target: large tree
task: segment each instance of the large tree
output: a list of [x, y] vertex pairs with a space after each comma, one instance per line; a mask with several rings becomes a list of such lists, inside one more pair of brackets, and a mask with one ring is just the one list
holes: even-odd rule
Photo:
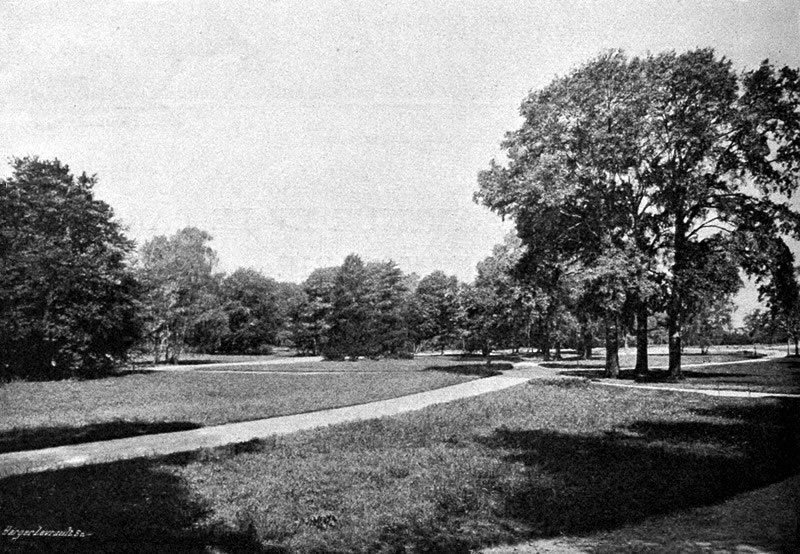
[[[635, 285], [627, 293], [639, 298], [639, 323], [646, 324], [647, 304], [662, 299], [668, 317], [671, 377], [680, 378], [681, 325], [698, 276], [694, 255], [733, 255], [739, 265], [751, 272], [761, 267], [765, 249], [757, 247], [775, 240], [782, 233], [797, 233], [800, 223], [784, 199], [796, 189], [800, 167], [800, 82], [796, 69], [777, 70], [766, 62], [758, 69], [737, 76], [728, 60], [717, 58], [711, 50], [701, 49], [678, 55], [674, 52], [629, 59], [618, 51], [603, 55], [527, 97], [521, 110], [526, 122], [504, 142], [509, 160], [506, 168], [494, 163], [481, 177], [477, 198], [499, 213], [514, 217], [521, 236], [528, 243], [546, 247], [589, 268], [614, 253], [643, 261], [640, 265], [616, 264], [628, 274], [624, 280]], [[646, 327], [640, 328], [639, 339], [646, 337]]]
[[136, 311], [137, 286], [125, 260], [134, 246], [125, 236], [110, 207], [94, 198], [93, 189], [97, 178], [83, 174], [75, 179], [66, 165], [57, 160], [48, 161], [33, 157], [12, 160], [12, 176], [0, 183], [0, 377], [60, 378], [103, 374], [111, 370], [116, 362], [124, 358], [140, 331]]
[[764, 257], [764, 249], [757, 247], [777, 241], [781, 233], [797, 234], [800, 229], [800, 217], [789, 208], [787, 199], [797, 187], [800, 176], [800, 78], [796, 69], [785, 68], [777, 70], [766, 61], [756, 70], [736, 75], [729, 60], [717, 58], [712, 50], [702, 49], [678, 55], [673, 52], [648, 57], [645, 62], [647, 82], [647, 139], [641, 146], [645, 163], [639, 167], [640, 178], [653, 186], [652, 201], [658, 212], [658, 223], [664, 231], [661, 246], [669, 262], [667, 288], [667, 318], [670, 354], [669, 368], [672, 378], [680, 378], [681, 328], [691, 291], [695, 285], [695, 253], [703, 247], [718, 253], [725, 247], [733, 248], [740, 265], [751, 271], [759, 265], [754, 261]]
[[[586, 321], [590, 312], [607, 324], [607, 368], [615, 375], [618, 367], [614, 346], [617, 342], [621, 309], [628, 294], [638, 298], [640, 321], [647, 322], [647, 301], [652, 294], [653, 253], [656, 231], [650, 219], [647, 183], [635, 177], [635, 168], [640, 164], [638, 147], [643, 139], [642, 121], [645, 108], [642, 98], [643, 80], [640, 60], [627, 60], [621, 52], [610, 52], [586, 64], [569, 75], [555, 80], [542, 90], [532, 92], [522, 105], [521, 112], [525, 120], [520, 130], [508, 134], [503, 144], [508, 160], [505, 166], [492, 162], [489, 170], [481, 172], [476, 199], [500, 214], [514, 218], [518, 233], [526, 246], [525, 268], [551, 297], [565, 286], [565, 276], [569, 276], [572, 286], [591, 291], [593, 296], [582, 294], [582, 318]], [[645, 323], [640, 343], [646, 345], [647, 330]], [[623, 275], [613, 273], [614, 268], [624, 271]]]

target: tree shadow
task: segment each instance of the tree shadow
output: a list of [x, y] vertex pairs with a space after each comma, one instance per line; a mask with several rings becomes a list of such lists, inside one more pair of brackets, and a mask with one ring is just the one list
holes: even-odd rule
[[253, 527], [244, 521], [234, 527], [207, 523], [204, 518], [210, 515], [208, 507], [191, 493], [185, 482], [166, 465], [152, 460], [135, 460], [0, 479], [0, 528], [65, 531], [69, 529], [90, 535], [85, 537], [26, 537], [13, 541], [7, 534], [0, 537], [0, 550], [46, 552], [280, 552], [263, 547]]
[[[497, 362], [502, 362], [517, 363], [523, 361], [523, 356], [516, 354], [492, 354], [490, 357], [492, 363]], [[467, 360], [480, 360], [484, 361], [486, 360], [485, 356], [478, 354], [471, 354], [465, 353], [453, 357], [450, 359]]]
[[[653, 370], [649, 371], [646, 377], [637, 377], [636, 372], [631, 369], [621, 369], [616, 380], [627, 380], [631, 381], [636, 380], [644, 382], [665, 382], [669, 381], [669, 374], [667, 371]], [[682, 374], [685, 379], [739, 378], [756, 377], [747, 373], [739, 373], [722, 371], [712, 372], [708, 372], [689, 370], [683, 370]], [[559, 371], [559, 375], [597, 379], [605, 378], [604, 370], [594, 369], [577, 369], [575, 370]], [[545, 364], [540, 364], [546, 367], [564, 367], [562, 366], [549, 366]]]
[[603, 369], [606, 363], [602, 360], [574, 360], [548, 361], [539, 363], [540, 366], [551, 369], [558, 369], [581, 368], [574, 371], [577, 371], [599, 369]]
[[601, 435], [578, 435], [546, 430], [498, 429], [489, 437], [478, 440], [488, 447], [503, 450], [506, 460], [526, 466], [526, 478], [506, 487], [496, 510], [499, 517], [519, 521], [529, 529], [532, 536], [576, 535], [609, 530], [671, 512], [717, 503], [734, 495], [780, 481], [800, 471], [797, 418], [799, 403], [789, 403], [776, 409], [785, 412], [783, 417], [773, 422], [774, 410], [762, 408], [738, 414], [736, 419], [721, 423], [699, 422], [640, 421]]
[[468, 376], [490, 377], [500, 375], [502, 371], [513, 369], [513, 365], [509, 363], [493, 363], [489, 365], [484, 363], [480, 364], [475, 363], [471, 364], [466, 364], [446, 366], [431, 366], [427, 367], [422, 371], [436, 371]]
[[137, 436], [188, 430], [200, 428], [199, 424], [186, 421], [163, 422], [112, 421], [78, 427], [60, 426], [56, 427], [18, 428], [0, 432], [0, 453], [30, 450]]

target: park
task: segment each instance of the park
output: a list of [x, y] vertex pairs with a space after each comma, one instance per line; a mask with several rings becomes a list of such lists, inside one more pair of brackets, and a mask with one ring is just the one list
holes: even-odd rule
[[[795, 523], [794, 510], [800, 422], [800, 362], [786, 358], [782, 347], [763, 348], [761, 357], [736, 349], [712, 349], [707, 355], [687, 355], [685, 379], [678, 384], [659, 383], [647, 388], [602, 386], [603, 361], [579, 360], [569, 351], [561, 362], [548, 365], [535, 356], [500, 354], [489, 373], [483, 359], [447, 353], [390, 362], [330, 362], [266, 355], [261, 361], [204, 363], [158, 371], [141, 369], [99, 380], [7, 383], [2, 392], [5, 414], [0, 439], [3, 525], [22, 529], [32, 520], [46, 529], [78, 528], [93, 534], [75, 548], [84, 551], [201, 551], [210, 546], [226, 552], [397, 551], [465, 552], [494, 545], [530, 542], [530, 551], [632, 551], [702, 551], [706, 543], [728, 552], [745, 544], [766, 551], [789, 551]], [[121, 446], [112, 447], [100, 464], [68, 467], [68, 459], [51, 459], [52, 467], [11, 474], [7, 453], [36, 453], [66, 445], [86, 445], [126, 437], [161, 439], [167, 433], [358, 404], [492, 378], [524, 376], [524, 384], [378, 419], [371, 418], [199, 450], [192, 443], [167, 456], [114, 460]], [[654, 368], [667, 356], [653, 356]], [[619, 383], [637, 386], [632, 377]]]
[[[518, 117], [496, 118], [491, 135], [460, 137], [489, 115], [495, 76], [474, 89], [460, 74], [518, 76], [517, 65], [469, 46], [472, 71], [461, 72], [426, 46], [421, 61], [370, 65], [370, 55], [397, 57], [433, 36], [447, 50], [482, 32], [504, 35], [489, 18], [413, 19], [414, 38], [391, 20], [363, 9], [350, 23], [330, 13], [319, 29], [349, 29], [329, 43], [291, 25], [315, 25], [291, 11], [273, 19], [251, 12], [192, 11], [170, 2], [114, 7], [121, 23], [93, 43], [89, 32], [73, 41], [68, 54], [105, 69], [96, 74], [118, 97], [82, 83], [51, 123], [20, 116], [11, 127], [42, 138], [74, 115], [86, 141], [60, 150], [43, 142], [0, 142], [9, 157], [0, 182], [0, 548], [12, 552], [513, 553], [726, 552], [777, 553], [800, 551], [800, 239], [800, 69], [767, 60], [743, 66], [711, 47], [609, 49], [570, 55], [554, 75], [513, 83]], [[463, 105], [431, 88], [443, 76], [465, 89]], [[148, 63], [118, 63], [105, 43], [132, 49]], [[276, 42], [292, 54], [271, 66], [264, 49]], [[155, 51], [141, 46], [149, 42], [127, 18], [154, 30]], [[374, 18], [383, 23], [367, 40], [352, 38]], [[50, 80], [29, 98], [54, 98]], [[400, 96], [382, 96], [397, 75]], [[403, 40], [388, 46], [376, 37], [395, 34]], [[89, 42], [107, 54], [85, 57]], [[459, 104], [459, 113], [430, 115]]]

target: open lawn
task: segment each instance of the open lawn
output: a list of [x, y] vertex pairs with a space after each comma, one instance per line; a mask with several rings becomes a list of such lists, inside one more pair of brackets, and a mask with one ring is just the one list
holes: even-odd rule
[[146, 372], [95, 380], [44, 382], [13, 382], [0, 386], [0, 404], [4, 413], [0, 425], [0, 453], [113, 438], [196, 428], [202, 426], [257, 419], [357, 404], [439, 388], [476, 378], [483, 369], [480, 365], [465, 368], [463, 364], [447, 371], [339, 373], [316, 375], [297, 375], [254, 373]]
[[[670, 382], [663, 385], [670, 387], [721, 390], [737, 390], [753, 392], [762, 392], [800, 394], [800, 358], [777, 358], [749, 363], [722, 365], [710, 364], [698, 367], [687, 368], [683, 370], [684, 379], [676, 383]], [[598, 369], [565, 369], [560, 374], [599, 379], [603, 377], [603, 371]], [[648, 385], [655, 385], [667, 379], [666, 371], [652, 373]], [[620, 372], [620, 379], [632, 382], [635, 376], [632, 370]]]
[[[599, 387], [580, 381], [536, 381], [524, 386], [392, 418], [354, 423], [211, 451], [154, 460], [138, 460], [0, 480], [0, 526], [80, 529], [94, 534], [79, 544], [82, 549], [143, 551], [156, 544], [171, 551], [199, 551], [211, 544], [224, 551], [271, 552], [467, 552], [471, 549], [538, 538], [595, 536], [662, 517], [676, 517], [782, 480], [799, 471], [800, 403], [789, 399], [743, 400]], [[792, 549], [793, 536], [754, 533], [728, 525], [729, 532], [743, 535], [726, 538], [764, 550]], [[651, 548], [665, 552], [680, 550], [681, 538], [677, 531]]]
[[[421, 356], [409, 359], [362, 359], [355, 361], [304, 361], [301, 357], [290, 363], [273, 363], [268, 359], [261, 364], [230, 366], [226, 368], [239, 371], [246, 371], [267, 372], [271, 371], [303, 373], [307, 372], [352, 373], [379, 372], [404, 373], [424, 371], [444, 371], [448, 372], [486, 375], [484, 357], [474, 356], [448, 355], [438, 356]], [[502, 357], [495, 357], [492, 363], [495, 369], [507, 368], [509, 360]], [[189, 371], [203, 372], [213, 368], [199, 367]], [[226, 369], [225, 365], [221, 366], [214, 365], [213, 370]], [[519, 361], [523, 358], [513, 357], [509, 361]]]
[[[765, 352], [758, 352], [754, 355], [753, 350], [731, 350], [725, 349], [703, 354], [695, 350], [686, 351], [682, 357], [682, 365], [712, 364], [734, 361], [739, 361], [761, 357]], [[603, 369], [605, 364], [604, 351], [600, 349], [594, 352], [592, 360], [580, 360], [573, 354], [564, 356], [564, 360], [545, 362], [541, 363], [545, 367], [573, 369]], [[668, 355], [666, 351], [652, 349], [648, 354], [648, 364], [651, 369], [666, 369], [668, 365]], [[636, 361], [635, 348], [621, 350], [619, 356], [621, 369], [633, 369]]]

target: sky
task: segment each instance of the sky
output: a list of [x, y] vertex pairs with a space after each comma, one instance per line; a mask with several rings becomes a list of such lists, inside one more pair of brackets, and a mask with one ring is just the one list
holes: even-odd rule
[[[141, 0], [47, 2], [6, 0], [0, 4], [0, 156], [57, 157], [78, 173], [98, 174], [97, 196], [110, 204], [137, 243], [192, 225], [211, 232], [222, 272], [250, 266], [280, 280], [301, 282], [316, 267], [338, 265], [352, 251], [369, 260], [394, 260], [405, 271], [424, 275], [438, 269], [471, 281], [477, 264], [513, 226], [472, 201], [478, 172], [503, 155], [499, 145], [505, 133], [519, 127], [518, 107], [526, 94], [609, 48], [622, 48], [632, 55], [711, 46], [741, 69], [754, 67], [767, 57], [777, 65], [800, 66], [800, 5], [794, 0], [449, 1], [270, 0], [265, 1]], [[756, 297], [751, 286], [739, 299], [738, 319], [752, 307]]]

